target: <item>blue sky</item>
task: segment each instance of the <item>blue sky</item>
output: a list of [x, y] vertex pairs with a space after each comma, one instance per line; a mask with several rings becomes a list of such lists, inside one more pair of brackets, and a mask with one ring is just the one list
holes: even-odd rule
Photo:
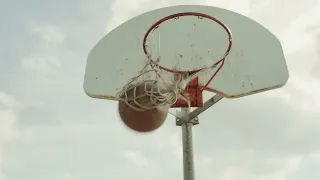
[[182, 179], [181, 134], [180, 128], [175, 126], [174, 117], [169, 117], [164, 126], [156, 132], [147, 135], [134, 133], [123, 126], [117, 114], [117, 103], [92, 99], [86, 96], [82, 87], [87, 54], [94, 45], [109, 31], [130, 18], [147, 11], [165, 6], [181, 4], [199, 4], [217, 6], [238, 12], [259, 22], [276, 34], [282, 42], [290, 73], [290, 80], [284, 88], [239, 99], [224, 99], [213, 108], [201, 115], [201, 125], [194, 128], [196, 168], [196, 178], [206, 180], [313, 180], [320, 179], [320, 110], [320, 60], [320, 0], [242, 0], [205, 0], [171, 1], [139, 0], [129, 1], [121, 0], [111, 1], [95, 0], [43, 1], [37, 0], [23, 1], [9, 1], [1, 0], [0, 5], [0, 19], [2, 23], [0, 30], [0, 180], [42, 180], [133, 179], [147, 180], [152, 179]]

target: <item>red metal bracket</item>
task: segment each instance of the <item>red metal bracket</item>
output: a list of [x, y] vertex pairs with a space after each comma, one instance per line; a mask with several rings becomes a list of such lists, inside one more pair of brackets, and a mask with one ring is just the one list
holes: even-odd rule
[[[202, 90], [200, 86], [199, 88], [199, 79], [197, 76], [196, 78], [192, 80], [186, 88], [186, 92], [189, 96], [189, 98], [191, 103], [191, 107], [203, 107], [203, 97], [201, 91]], [[171, 108], [186, 107], [188, 107], [188, 104], [184, 99], [180, 98], [176, 101], [176, 103], [171, 106]], [[179, 77], [180, 78], [179, 76], [175, 76], [176, 81]]]

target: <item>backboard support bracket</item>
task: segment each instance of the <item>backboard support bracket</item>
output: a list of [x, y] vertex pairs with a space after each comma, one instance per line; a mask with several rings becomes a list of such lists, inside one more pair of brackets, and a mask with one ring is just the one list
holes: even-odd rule
[[[203, 98], [201, 90], [202, 90], [202, 87], [199, 86], [199, 78], [197, 77], [193, 79], [186, 88], [185, 91], [187, 93], [190, 100], [190, 106], [193, 107], [203, 107]], [[180, 98], [176, 101], [177, 102], [170, 107], [172, 108], [176, 108], [189, 107], [189, 103], [184, 100], [185, 99]]]

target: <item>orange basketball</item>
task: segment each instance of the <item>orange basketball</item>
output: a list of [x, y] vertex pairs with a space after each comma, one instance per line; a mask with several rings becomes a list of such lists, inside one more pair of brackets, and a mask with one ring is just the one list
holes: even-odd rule
[[[120, 116], [125, 125], [131, 129], [138, 132], [149, 132], [158, 129], [165, 121], [167, 117], [169, 106], [168, 107], [168, 108], [161, 107], [143, 111], [138, 111], [132, 108], [123, 101], [119, 101], [118, 107], [119, 113]], [[151, 103], [150, 98], [151, 97], [145, 96], [136, 100], [141, 104], [149, 104]], [[136, 95], [140, 95], [144, 93], [144, 85], [139, 86], [141, 87], [137, 87], [136, 91]], [[128, 97], [132, 97], [133, 95], [133, 90], [127, 92]], [[130, 104], [135, 105], [131, 101]], [[123, 95], [122, 98], [124, 97]]]

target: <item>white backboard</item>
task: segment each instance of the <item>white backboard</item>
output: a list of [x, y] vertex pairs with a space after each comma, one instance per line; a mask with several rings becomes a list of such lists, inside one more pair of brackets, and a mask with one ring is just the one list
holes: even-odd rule
[[[219, 73], [208, 86], [207, 90], [220, 93], [229, 98], [235, 98], [281, 87], [287, 82], [289, 76], [287, 67], [280, 42], [270, 31], [256, 22], [242, 15], [223, 9], [206, 6], [184, 5], [163, 8], [145, 13], [127, 21], [106, 35], [91, 51], [88, 56], [86, 71], [84, 81], [84, 90], [90, 97], [108, 99], [114, 100], [118, 98], [117, 94], [121, 89], [132, 77], [137, 76], [139, 71], [145, 64], [146, 55], [143, 51], [143, 38], [150, 26], [160, 19], [166, 16], [177, 13], [186, 12], [198, 12], [206, 14], [216, 18], [228, 26], [232, 33], [233, 39], [233, 44], [229, 56], [225, 59], [225, 64]], [[160, 56], [161, 58], [159, 63], [163, 66], [183, 70], [190, 70], [203, 67], [215, 61], [219, 60], [226, 50], [228, 43], [228, 37], [223, 28], [213, 21], [206, 19], [200, 19], [196, 17], [182, 17], [176, 20], [170, 20], [163, 23], [149, 35], [147, 43], [152, 52], [152, 57], [156, 58]], [[208, 81], [216, 69], [214, 69], [200, 76], [200, 84], [203, 85]]]

